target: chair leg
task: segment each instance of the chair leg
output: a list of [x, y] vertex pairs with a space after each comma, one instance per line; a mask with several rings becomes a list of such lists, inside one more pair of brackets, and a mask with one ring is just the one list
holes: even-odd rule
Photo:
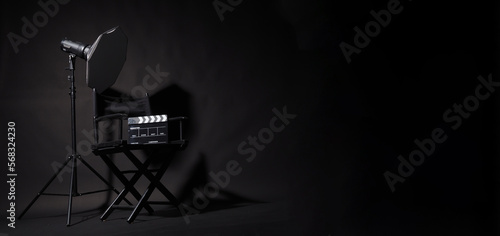
[[[129, 150], [125, 149], [120, 151], [125, 154], [127, 157], [137, 169], [137, 171], [131, 179], [127, 179], [124, 175], [112, 161], [110, 157], [104, 154], [100, 155], [103, 160], [119, 180], [124, 184], [124, 188], [113, 201], [111, 205], [109, 206], [101, 217], [101, 220], [105, 220], [112, 212], [115, 208], [119, 207], [120, 202], [125, 199], [125, 196], [130, 192], [138, 201], [135, 207], [131, 206], [133, 210], [127, 221], [129, 223], [133, 223], [135, 219], [144, 207], [151, 215], [154, 212], [148, 200], [156, 188], [168, 199], [171, 204], [177, 207], [181, 204], [176, 197], [161, 183], [161, 179], [169, 166], [173, 158], [172, 152], [167, 155], [167, 160], [164, 160], [159, 170], [154, 174], [148, 169], [154, 157], [152, 156], [146, 159], [146, 161], [142, 162]], [[134, 186], [142, 176], [145, 176], [150, 182], [145, 192], [141, 195]]]
[[160, 181], [170, 164], [171, 160], [166, 160], [162, 165], [156, 174], [156, 175], [151, 174], [147, 169], [148, 165], [140, 165], [140, 163], [133, 161], [143, 174], [150, 180], [150, 184], [144, 193], [133, 211], [129, 217], [127, 221], [128, 223], [132, 223], [140, 212], [153, 192], [157, 188], [162, 192], [167, 199], [177, 207], [179, 204], [178, 200], [166, 188]]
[[134, 209], [133, 210], [127, 221], [129, 224], [133, 223], [133, 222], [140, 212], [144, 206], [154, 190], [154, 188], [148, 188], [142, 196], [141, 198]]
[[[117, 194], [121, 193], [110, 183], [101, 175], [91, 166], [89, 165], [87, 161], [86, 161], [82, 158], [79, 157], [79, 160], [92, 172], [102, 181], [111, 188], [111, 190]], [[132, 204], [129, 200], [125, 198], [124, 200], [127, 204], [132, 205]]]
[[[134, 184], [141, 178], [142, 173], [136, 173], [129, 181], [118, 168], [110, 159], [107, 155], [101, 155], [102, 159], [108, 166], [118, 179], [123, 183], [125, 187], [115, 199], [105, 212], [101, 217], [101, 220], [106, 220], [107, 218], [112, 212], [114, 208], [113, 207], [120, 203], [125, 197], [129, 192], [139, 201], [142, 197], [140, 193], [134, 188]], [[154, 211], [148, 203], [144, 207], [151, 215]], [[151, 163], [147, 159], [147, 164]]]
[[[162, 171], [161, 175], [155, 175], [160, 177], [156, 180], [157, 178], [146, 169], [149, 165], [144, 165], [129, 151], [127, 150], [123, 152], [129, 159], [138, 169], [139, 171], [145, 175], [145, 176], [151, 183], [158, 182], [156, 185], [160, 192], [176, 206], [180, 204], [180, 203], [174, 195], [162, 184], [159, 181], [169, 166], [173, 158], [173, 156], [168, 154], [169, 158], [169, 159], [164, 161], [161, 168], [160, 168], [159, 172]], [[147, 159], [151, 161], [151, 158]]]

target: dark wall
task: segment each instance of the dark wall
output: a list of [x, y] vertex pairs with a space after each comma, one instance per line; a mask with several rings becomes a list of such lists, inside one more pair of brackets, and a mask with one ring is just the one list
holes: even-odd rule
[[[163, 182], [187, 203], [192, 203], [193, 192], [214, 179], [210, 176], [226, 169], [226, 164], [234, 160], [240, 164], [241, 173], [231, 177], [228, 183], [211, 202], [226, 201], [286, 202], [296, 232], [309, 232], [314, 229], [319, 235], [367, 233], [397, 234], [402, 235], [417, 232], [446, 232], [451, 229], [461, 232], [476, 232], [493, 229], [497, 214], [496, 200], [499, 178], [497, 174], [498, 94], [496, 84], [481, 87], [480, 94], [490, 94], [478, 99], [477, 88], [482, 84], [479, 75], [486, 80], [499, 81], [496, 65], [497, 6], [455, 2], [441, 3], [418, 1], [345, 1], [341, 3], [326, 1], [244, 1], [219, 16], [212, 1], [71, 1], [48, 9], [53, 12], [45, 20], [39, 16], [37, 30], [24, 32], [23, 16], [30, 21], [44, 9], [36, 1], [2, 2], [0, 82], [2, 114], [0, 119], [5, 137], [8, 121], [16, 122], [16, 189], [18, 212], [23, 209], [67, 157], [70, 143], [70, 103], [66, 68], [68, 55], [58, 49], [63, 37], [90, 44], [103, 32], [119, 24], [128, 37], [127, 61], [113, 89], [129, 94], [149, 92], [157, 113], [189, 116], [190, 147], [178, 155]], [[88, 135], [92, 128], [92, 96], [85, 80], [85, 62], [79, 58], [76, 63], [77, 108], [77, 134], [80, 154], [106, 176], [111, 176], [101, 161], [90, 153]], [[29, 214], [36, 215], [59, 214], [65, 212], [66, 200], [40, 199]], [[105, 206], [110, 197], [102, 194], [77, 201], [76, 211]], [[80, 166], [79, 188], [83, 190], [99, 187], [93, 176]], [[50, 189], [66, 192], [70, 174], [66, 170]], [[282, 113], [283, 129], [269, 136], [270, 121]], [[426, 148], [428, 153], [409, 167], [402, 163], [407, 163], [413, 151]], [[406, 180], [395, 184], [393, 193], [385, 177], [388, 171]], [[379, 14], [389, 8], [394, 12], [389, 19], [381, 15], [382, 25], [375, 22], [372, 12]], [[357, 48], [347, 62], [342, 42]], [[266, 143], [250, 146], [248, 138], [260, 134]], [[371, 37], [361, 38], [355, 28], [365, 29], [370, 23]], [[16, 47], [9, 39], [14, 34], [26, 39]], [[161, 72], [155, 80], [144, 80], [151, 70]], [[3, 180], [2, 195], [7, 196], [7, 186]], [[428, 141], [438, 132], [438, 141]]]

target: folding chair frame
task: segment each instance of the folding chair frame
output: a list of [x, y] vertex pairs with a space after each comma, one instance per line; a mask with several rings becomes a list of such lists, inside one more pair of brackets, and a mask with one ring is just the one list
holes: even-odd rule
[[[106, 220], [115, 209], [134, 209], [127, 220], [128, 223], [132, 223], [144, 207], [151, 215], [154, 211], [150, 205], [152, 204], [173, 205], [177, 208], [180, 203], [178, 200], [160, 181], [162, 177], [168, 168], [173, 158], [173, 153], [183, 146], [179, 144], [169, 144], [155, 145], [155, 148], [165, 148], [169, 149], [169, 154], [163, 162], [158, 170], [149, 170], [148, 168], [155, 157], [149, 157], [142, 163], [137, 156], [133, 154], [132, 150], [146, 149], [148, 145], [126, 145], [106, 150], [96, 150], [94, 153], [102, 158], [114, 174], [125, 186], [118, 196], [114, 200], [101, 217], [101, 220]], [[135, 167], [138, 170], [130, 171], [121, 171], [113, 162], [110, 155], [119, 152], [123, 153]], [[142, 176], [146, 177], [150, 182], [144, 193], [141, 195], [134, 186]], [[147, 201], [156, 188], [170, 201], [161, 202]], [[125, 198], [128, 193], [131, 193], [138, 201], [135, 206], [128, 206], [119, 205]], [[128, 173], [134, 173], [134, 175], [129, 179], [124, 175]], [[156, 175], [151, 173], [156, 171]]]

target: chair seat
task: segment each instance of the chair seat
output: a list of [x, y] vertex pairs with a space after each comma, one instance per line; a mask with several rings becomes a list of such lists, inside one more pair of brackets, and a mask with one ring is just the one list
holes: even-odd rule
[[105, 142], [97, 144], [93, 144], [91, 145], [91, 149], [94, 151], [98, 150], [111, 148], [116, 147], [118, 147], [126, 144], [128, 142], [125, 140], [116, 140], [109, 142]]
[[142, 144], [128, 144], [126, 140], [115, 140], [115, 141], [96, 144], [91, 145], [92, 152], [96, 155], [123, 152], [123, 150], [136, 150], [148, 148], [150, 149], [159, 148], [169, 148], [177, 150], [182, 150], [186, 148], [188, 144], [188, 140], [177, 140], [166, 143]]

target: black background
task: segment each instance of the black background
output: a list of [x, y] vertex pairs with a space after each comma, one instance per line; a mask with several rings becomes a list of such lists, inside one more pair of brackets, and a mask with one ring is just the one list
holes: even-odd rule
[[[33, 15], [42, 10], [36, 1], [2, 2], [0, 84], [2, 134], [6, 136], [7, 122], [15, 121], [17, 160], [16, 204], [19, 213], [54, 172], [53, 166], [64, 162], [70, 142], [69, 84], [66, 78], [67, 55], [58, 48], [63, 37], [90, 44], [104, 31], [119, 25], [128, 37], [127, 60], [114, 88], [126, 94], [142, 84], [148, 66], [170, 74], [151, 93], [156, 112], [179, 115], [186, 114], [191, 118], [189, 130], [190, 146], [177, 157], [163, 182], [186, 203], [192, 202], [192, 189], [210, 181], [208, 173], [221, 171], [231, 159], [241, 163], [242, 170], [212, 202], [286, 202], [291, 224], [298, 234], [335, 235], [379, 234], [390, 235], [498, 232], [498, 135], [499, 95], [495, 93], [485, 100], [456, 131], [442, 117], [444, 112], [474, 93], [480, 75], [498, 82], [497, 63], [498, 6], [494, 4], [464, 2], [400, 1], [403, 10], [392, 18], [359, 54], [353, 54], [351, 63], [347, 63], [339, 45], [342, 41], [354, 46], [355, 25], [362, 29], [374, 19], [369, 12], [387, 9], [387, 1], [362, 0], [337, 2], [319, 0], [309, 1], [258, 1], [244, 0], [231, 11], [224, 12], [222, 22], [211, 1], [85, 1], [73, 0], [59, 8], [26, 44], [20, 44], [17, 54], [6, 36], [11, 32], [22, 36], [22, 16], [33, 22]], [[417, 148], [413, 140], [430, 138], [434, 128], [443, 128], [448, 137], [405, 182], [396, 184], [396, 191], [392, 193], [383, 176], [386, 171], [397, 173], [399, 154], [404, 157]], [[285, 106], [288, 112], [297, 115], [249, 164], [237, 150], [239, 144], [268, 126], [274, 108], [282, 112]], [[85, 84], [85, 62], [78, 58], [76, 72], [78, 141], [84, 149], [80, 153], [89, 153], [85, 133], [92, 129], [92, 92]], [[29, 212], [33, 217], [65, 213], [66, 199], [43, 198]], [[101, 194], [76, 201], [75, 211], [105, 206], [110, 196]], [[92, 175], [80, 169], [79, 189], [91, 189], [98, 186]], [[2, 171], [2, 209], [7, 209], [6, 159]], [[66, 172], [50, 189], [66, 191], [70, 174]], [[90, 154], [83, 156], [104, 174], [108, 171], [99, 159]]]

